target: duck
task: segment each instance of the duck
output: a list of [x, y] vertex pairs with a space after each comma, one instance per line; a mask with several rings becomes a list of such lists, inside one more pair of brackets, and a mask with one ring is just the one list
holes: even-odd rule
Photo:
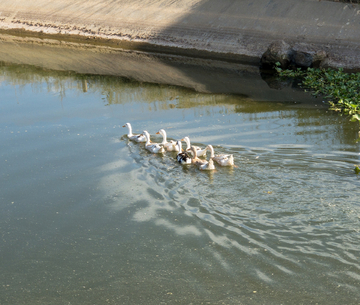
[[208, 145], [206, 148], [206, 150], [210, 150], [211, 154], [210, 159], [214, 160], [215, 161], [221, 166], [234, 166], [234, 159], [232, 154], [220, 154], [216, 155], [214, 154], [214, 150], [212, 145]]
[[199, 159], [197, 156], [197, 151], [195, 147], [191, 145], [190, 149], [193, 155], [192, 162], [192, 164], [196, 165], [200, 170], [214, 170], [215, 168], [214, 164], [213, 159], [210, 158], [209, 161]]
[[164, 147], [163, 146], [158, 144], [159, 143], [151, 143], [150, 138], [150, 137], [149, 133], [145, 130], [142, 135], [144, 135], [146, 138], [145, 148], [149, 151], [153, 153], [164, 153], [165, 151]]
[[128, 132], [127, 136], [130, 140], [138, 142], [146, 142], [146, 137], [144, 135], [140, 134], [133, 134], [132, 131], [132, 127], [130, 123], [127, 123], [121, 127], [126, 127], [128, 128]]
[[197, 150], [197, 155], [198, 157], [203, 156], [207, 155], [206, 154], [206, 149], [201, 149], [200, 147], [196, 146], [191, 146], [189, 136], [188, 138], [187, 136], [182, 139], [181, 140], [181, 141], [185, 141], [185, 142], [187, 145], [186, 151], [190, 151], [190, 148], [193, 147]]
[[182, 149], [182, 145], [181, 141], [177, 141], [176, 145], [178, 149], [179, 152], [176, 157], [177, 161], [181, 164], [191, 164], [192, 162], [192, 160], [190, 156], [187, 152], [183, 152]]
[[172, 140], [169, 143], [167, 140], [167, 135], [165, 130], [164, 129], [160, 129], [156, 134], [161, 134], [163, 136], [163, 140], [161, 144], [162, 145], [163, 145], [166, 150], [169, 151], [176, 151], [180, 152], [177, 147], [178, 147], [176, 142]]

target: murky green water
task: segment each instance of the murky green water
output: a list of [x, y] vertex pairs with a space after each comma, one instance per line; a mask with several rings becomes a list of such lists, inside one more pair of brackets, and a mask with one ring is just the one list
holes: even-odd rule
[[[360, 230], [359, 177], [353, 173], [354, 164], [359, 164], [358, 125], [327, 111], [322, 103], [258, 102], [230, 95], [204, 95], [178, 88], [137, 83], [109, 77], [86, 77], [14, 66], [0, 68], [0, 167], [1, 171], [0, 214], [0, 304], [360, 304]], [[178, 139], [188, 135], [198, 145], [214, 144], [216, 152], [233, 153], [237, 168], [219, 168], [213, 173], [201, 172], [195, 168], [178, 166], [171, 152], [162, 157], [148, 153], [141, 145], [129, 142], [125, 136], [126, 130], [120, 126], [130, 121], [136, 133], [146, 129], [153, 135], [161, 128], [166, 128], [169, 138]]]

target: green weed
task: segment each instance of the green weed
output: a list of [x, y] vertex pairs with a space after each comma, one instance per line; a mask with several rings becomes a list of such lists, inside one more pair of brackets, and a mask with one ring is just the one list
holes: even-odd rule
[[281, 77], [300, 78], [300, 86], [305, 89], [310, 89], [313, 95], [324, 97], [328, 102], [330, 106], [329, 110], [337, 111], [342, 114], [350, 116], [352, 121], [360, 121], [360, 73], [346, 73], [341, 69], [337, 70], [327, 69], [309, 68], [305, 70], [299, 68], [295, 70], [284, 70], [280, 68], [280, 64], [277, 63], [275, 68]]

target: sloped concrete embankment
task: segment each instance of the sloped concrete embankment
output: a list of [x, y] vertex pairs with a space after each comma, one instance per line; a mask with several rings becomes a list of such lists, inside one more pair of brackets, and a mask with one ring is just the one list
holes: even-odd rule
[[113, 47], [176, 54], [197, 57], [227, 60], [256, 66], [271, 44], [280, 41], [286, 42], [285, 54], [289, 55], [289, 60], [311, 66], [316, 58], [318, 66], [331, 67], [341, 67], [355, 70], [360, 68], [359, 50], [360, 44], [360, 5], [314, 0], [246, 0], [242, 1], [224, 0], [180, 0], [176, 1], [166, 0], [119, 0], [115, 1], [105, 0], [56, 0], [52, 1], [42, 0], [27, 1], [23, 0], [1, 0], [0, 5], [0, 30], [4, 33], [26, 36], [33, 35], [39, 37], [74, 42], [83, 42]]

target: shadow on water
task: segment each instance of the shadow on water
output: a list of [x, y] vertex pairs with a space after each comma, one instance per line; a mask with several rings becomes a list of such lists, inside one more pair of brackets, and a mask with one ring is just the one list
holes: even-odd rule
[[[83, 74], [113, 75], [144, 82], [179, 86], [189, 88], [202, 93], [235, 94], [259, 101], [295, 101], [303, 103], [311, 103], [315, 101], [311, 96], [295, 88], [290, 83], [279, 87], [272, 84], [268, 85], [263, 79], [257, 66], [198, 58], [184, 57], [176, 55], [154, 53], [150, 54], [134, 51], [126, 51], [119, 49], [102, 46], [93, 46], [89, 44], [81, 44], [77, 46], [63, 42], [59, 45], [55, 44], [50, 40], [40, 41], [34, 40], [29, 42], [26, 38], [3, 35], [2, 47], [0, 51], [0, 61], [18, 64], [27, 64], [57, 71], [72, 71]], [[137, 43], [137, 49], [142, 49], [142, 45]]]

